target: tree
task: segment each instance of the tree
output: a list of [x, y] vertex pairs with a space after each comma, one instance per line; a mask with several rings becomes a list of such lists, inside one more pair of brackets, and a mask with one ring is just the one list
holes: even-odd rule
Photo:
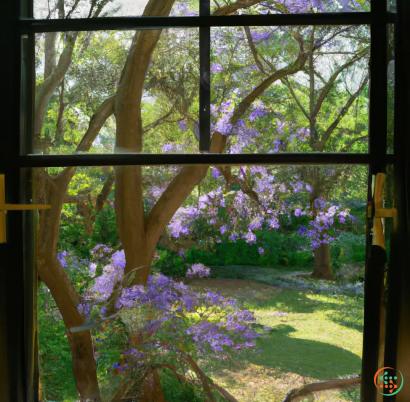
[[[314, 152], [364, 150], [360, 142], [367, 139], [367, 101], [364, 90], [368, 81], [364, 60], [369, 56], [368, 33], [365, 27], [306, 27], [295, 30], [281, 27], [251, 29], [244, 26], [243, 33], [234, 28], [226, 28], [215, 34], [215, 63], [212, 71], [221, 78], [214, 89], [215, 103], [220, 105], [214, 107], [216, 126], [228, 137], [228, 152], [259, 152], [296, 151]], [[239, 83], [246, 82], [245, 86], [252, 86], [255, 76], [269, 83], [269, 76], [278, 72], [275, 65], [286, 62], [296, 51], [299, 44], [299, 56], [295, 63], [292, 76], [280, 77], [283, 87], [270, 91], [262, 84], [257, 87], [242, 101]], [[328, 193], [340, 178], [341, 170], [336, 168], [332, 177], [319, 176], [320, 169], [313, 167], [302, 167], [302, 178], [312, 186], [310, 201], [312, 213], [315, 213], [314, 200]], [[333, 278], [330, 267], [330, 252], [328, 243], [323, 243], [315, 249], [315, 265], [314, 276], [329, 279]], [[247, 120], [238, 120], [237, 114], [242, 105], [253, 103], [254, 111], [247, 116]], [[272, 130], [267, 129], [272, 115], [276, 117], [278, 137], [272, 144]], [[288, 52], [280, 51], [285, 45]], [[228, 47], [231, 52], [221, 52]], [[355, 111], [350, 110], [355, 101]], [[330, 56], [337, 53], [337, 58]], [[293, 101], [290, 108], [289, 99]], [[322, 69], [325, 64], [328, 70]]]
[[[163, 37], [172, 40], [157, 29], [128, 34], [67, 32], [61, 35], [45, 34], [43, 47], [44, 63], [37, 63], [38, 68], [44, 67], [44, 74], [38, 73], [35, 101], [34, 140], [36, 152], [86, 152], [95, 147], [104, 146], [105, 139], [115, 137], [115, 150], [125, 152], [143, 152], [143, 136], [154, 128], [165, 137], [168, 130], [161, 130], [161, 126], [185, 133], [185, 119], [195, 137], [196, 120], [193, 116], [197, 102], [192, 83], [197, 77], [196, 67], [177, 62], [181, 75], [169, 75], [171, 69], [154, 55]], [[100, 399], [91, 335], [89, 331], [71, 332], [70, 328], [82, 326], [86, 319], [78, 308], [81, 298], [58, 259], [59, 221], [64, 202], [77, 202], [83, 215], [88, 220], [87, 204], [66, 196], [69, 185], [76, 173], [76, 167], [69, 167], [51, 175], [44, 169], [38, 169], [35, 178], [35, 197], [38, 203], [50, 204], [52, 209], [40, 213], [37, 237], [37, 265], [39, 276], [50, 290], [63, 317], [73, 358], [73, 372], [81, 399]], [[160, 235], [182, 203], [207, 173], [208, 166], [189, 166], [179, 170], [146, 217], [144, 211], [142, 168], [137, 166], [118, 166], [102, 190], [100, 202], [104, 202], [114, 180], [117, 224], [126, 259], [125, 275], [142, 266], [132, 284], [147, 284], [151, 262]], [[255, 88], [245, 85], [236, 103], [214, 127], [210, 152], [221, 153], [227, 148], [230, 153], [234, 143], [228, 142], [230, 132], [275, 83], [297, 73], [303, 69], [312, 52], [313, 41], [302, 37], [307, 28], [293, 30], [277, 30], [277, 38], [270, 50], [277, 52], [278, 38], [285, 37], [293, 42], [289, 45], [290, 52], [277, 62], [280, 68], [274, 68], [261, 80], [254, 76]], [[95, 0], [87, 7], [83, 1], [59, 2], [49, 10], [50, 16], [56, 12], [61, 19], [82, 15], [92, 18], [103, 16], [110, 0]], [[168, 16], [174, 5], [174, 0], [149, 0], [145, 8], [143, 16]], [[215, 10], [215, 15], [227, 14], [258, 5], [257, 1], [237, 1]], [[154, 111], [144, 102], [145, 88], [153, 94], [158, 91], [158, 103], [164, 110]], [[245, 182], [239, 177], [231, 174], [229, 168], [221, 168], [224, 175], [245, 188]], [[182, 93], [180, 82], [183, 71], [191, 77]], [[252, 57], [252, 45], [247, 45], [247, 58]], [[99, 51], [96, 40], [107, 45]], [[91, 67], [95, 73], [93, 80], [87, 73]], [[78, 62], [71, 71], [73, 57]], [[184, 43], [176, 41], [181, 52]], [[116, 308], [113, 294], [111, 308]], [[57, 61], [57, 48], [62, 49]], [[89, 91], [91, 84], [95, 87], [95, 91]], [[96, 203], [94, 208], [97, 212], [100, 204]], [[249, 141], [245, 136], [239, 141]], [[219, 66], [213, 65], [213, 73]], [[150, 122], [143, 126], [145, 118]], [[319, 42], [317, 49], [324, 45]]]

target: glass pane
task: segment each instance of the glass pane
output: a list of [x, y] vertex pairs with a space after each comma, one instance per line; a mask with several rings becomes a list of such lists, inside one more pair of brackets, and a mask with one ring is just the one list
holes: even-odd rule
[[232, 153], [317, 152], [341, 152], [362, 153], [368, 151], [368, 94], [370, 38], [368, 26], [334, 27], [330, 26], [304, 27], [236, 27], [212, 28], [211, 95], [212, 128], [227, 136], [227, 152]]
[[103, 153], [128, 152], [161, 153], [165, 152], [194, 153], [198, 151], [199, 89], [199, 63], [198, 28], [188, 29], [147, 30], [138, 32], [122, 31], [70, 32], [36, 34], [36, 102], [34, 144], [34, 152], [48, 154], [67, 154], [77, 152]]
[[[202, 371], [239, 400], [281, 401], [289, 391], [301, 384], [358, 374], [361, 369], [363, 318], [363, 290], [365, 247], [367, 166], [215, 166], [194, 166], [180, 167], [103, 167], [34, 169], [33, 174], [34, 202], [51, 204], [51, 210], [37, 212], [37, 268], [41, 281], [38, 291], [39, 346], [42, 400], [74, 401], [101, 396], [105, 400], [134, 397], [145, 391], [143, 383], [157, 383], [154, 400], [160, 400], [162, 389], [166, 400], [172, 402], [203, 400], [206, 393], [199, 378]], [[343, 394], [333, 390], [334, 401], [343, 399]]]
[[251, 15], [260, 14], [297, 14], [310, 13], [333, 12], [366, 12], [370, 11], [370, 0], [361, 0], [357, 1], [353, 0], [333, 1], [324, 0], [306, 1], [291, 0], [283, 1], [277, 1], [271, 0], [263, 1], [246, 1], [226, 0], [222, 1], [218, 0], [211, 0], [211, 12], [217, 15], [236, 15], [247, 14]]
[[387, 11], [392, 13], [396, 13], [396, 0], [388, 0], [387, 3]]
[[[127, 16], [125, 17], [146, 16], [193, 16], [199, 14], [199, 0], [170, 0], [107, 0], [56, 0], [52, 1], [48, 0], [34, 0], [34, 17], [40, 19], [84, 18], [109, 17]], [[147, 7], [150, 2], [150, 8]]]
[[394, 153], [394, 95], [395, 81], [394, 70], [395, 66], [394, 45], [394, 24], [388, 24], [388, 39], [387, 58], [388, 66], [387, 70], [388, 80], [388, 98], [387, 103], [388, 111], [387, 118], [388, 116], [387, 133], [387, 153]]

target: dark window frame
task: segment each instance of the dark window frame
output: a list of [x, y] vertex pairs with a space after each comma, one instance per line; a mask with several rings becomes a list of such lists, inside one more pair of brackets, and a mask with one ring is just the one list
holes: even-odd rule
[[[410, 7], [406, 0], [397, 0], [397, 15], [387, 12], [387, 0], [372, 0], [371, 12], [273, 15], [210, 16], [210, 0], [200, 0], [200, 17], [114, 17], [93, 19], [41, 20], [33, 19], [33, 0], [18, 0], [4, 3], [5, 11], [0, 18], [8, 35], [2, 42], [2, 50], [9, 53], [12, 67], [1, 67], [12, 79], [6, 83], [6, 93], [13, 96], [3, 113], [10, 118], [6, 121], [0, 149], [0, 173], [6, 173], [8, 202], [29, 202], [31, 198], [27, 177], [30, 171], [21, 168], [67, 166], [220, 164], [245, 165], [314, 165], [357, 164], [369, 166], [369, 200], [371, 200], [371, 177], [379, 172], [385, 172], [386, 164], [393, 164], [395, 169], [395, 192], [403, 221], [399, 233], [402, 237], [401, 246], [408, 247], [408, 220], [406, 186], [406, 154], [408, 146], [409, 119], [404, 109], [406, 104], [410, 108], [410, 85], [401, 62], [409, 64], [409, 41]], [[34, 71], [34, 36], [35, 32], [94, 30], [173, 28], [171, 27], [199, 27], [200, 33], [200, 111], [200, 154], [182, 155], [121, 154], [103, 155], [84, 154], [78, 155], [30, 155], [32, 147], [31, 132], [33, 127]], [[208, 153], [210, 138], [210, 81], [210, 26], [341, 25], [368, 24], [371, 32], [370, 69], [371, 81], [369, 124], [369, 152], [365, 154], [307, 153], [257, 154], [228, 155]], [[9, 244], [0, 246], [0, 254], [14, 263], [17, 272], [1, 267], [3, 281], [0, 287], [0, 309], [4, 307], [5, 314], [0, 316], [0, 331], [7, 329], [7, 336], [0, 336], [0, 355], [7, 357], [0, 359], [0, 369], [8, 369], [8, 374], [0, 378], [0, 396], [6, 400], [25, 401], [37, 400], [36, 338], [35, 307], [36, 280], [34, 266], [33, 224], [31, 213], [14, 213], [13, 226], [9, 225]], [[395, 23], [396, 42], [400, 47], [396, 53], [396, 100], [395, 118], [394, 154], [386, 154], [387, 98], [387, 26]], [[395, 367], [400, 318], [396, 307], [401, 305], [410, 310], [410, 299], [400, 299], [400, 279], [394, 284], [397, 297], [387, 307], [388, 319], [393, 328], [385, 337], [395, 343], [395, 352], [390, 350], [391, 366]], [[362, 370], [362, 401], [373, 401], [376, 393], [372, 380], [377, 364], [377, 350], [373, 347], [364, 352]], [[364, 342], [371, 337], [378, 324], [377, 318], [368, 308], [380, 297], [374, 289], [366, 295]], [[405, 271], [406, 259], [401, 259], [398, 264], [395, 277], [404, 279], [402, 286], [410, 285], [409, 270]], [[371, 243], [371, 236], [367, 233], [367, 256]], [[12, 134], [20, 131], [20, 136]]]

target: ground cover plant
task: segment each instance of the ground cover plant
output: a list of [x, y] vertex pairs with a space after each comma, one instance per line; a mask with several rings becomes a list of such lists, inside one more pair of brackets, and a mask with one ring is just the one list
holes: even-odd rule
[[[194, 338], [179, 338], [194, 325], [195, 314], [188, 308], [170, 316], [175, 306], [168, 299], [161, 311], [166, 320], [151, 328], [151, 314], [158, 320], [158, 312], [143, 315], [146, 322], [132, 325], [140, 295], [158, 280], [167, 284], [161, 293], [175, 292], [178, 298], [191, 291], [189, 281], [204, 280], [208, 273], [213, 278], [239, 279], [279, 286], [295, 298], [300, 291], [323, 297], [323, 303], [330, 303], [324, 291], [338, 300], [340, 312], [359, 305], [363, 270], [350, 265], [364, 262], [365, 202], [368, 168], [360, 166], [133, 166], [36, 169], [33, 176], [36, 202], [53, 205], [50, 211], [39, 211], [36, 244], [36, 254], [39, 279], [39, 326], [42, 397], [55, 400], [114, 400], [137, 391], [147, 396], [153, 386], [159, 399], [225, 398], [224, 393], [202, 368], [212, 366], [196, 351]], [[199, 71], [198, 29], [173, 29], [165, 30], [44, 33], [36, 35], [35, 152], [49, 154], [92, 152], [194, 153], [198, 151]], [[212, 153], [341, 152], [367, 152], [369, 27], [365, 26], [295, 27], [223, 27], [211, 30], [211, 69]], [[107, 0], [38, 2], [36, 12], [44, 18], [100, 17], [123, 12], [149, 16], [197, 15], [199, 5], [192, 1], [149, 0], [141, 10], [120, 8], [121, 4]], [[358, 11], [367, 9], [367, 1], [325, 2], [318, 4], [287, 2], [229, 2], [212, 4], [214, 14], [285, 12]], [[148, 342], [162, 342], [160, 328], [171, 330], [174, 317], [178, 322], [178, 347], [173, 344], [174, 362], [157, 360], [171, 352], [156, 355]], [[260, 340], [232, 341], [235, 353], [250, 352]], [[217, 315], [223, 328], [223, 314], [234, 314], [233, 305], [221, 304]], [[360, 328], [360, 314], [340, 316], [338, 325], [353, 320]], [[133, 344], [149, 348], [149, 359], [133, 352]], [[198, 307], [203, 302], [201, 293], [194, 297]], [[226, 363], [230, 353], [224, 351], [220, 363]], [[138, 331], [150, 334], [145, 344]], [[236, 344], [245, 344], [245, 350], [235, 349]], [[309, 378], [310, 372], [297, 374]], [[251, 303], [252, 311], [260, 309]]]

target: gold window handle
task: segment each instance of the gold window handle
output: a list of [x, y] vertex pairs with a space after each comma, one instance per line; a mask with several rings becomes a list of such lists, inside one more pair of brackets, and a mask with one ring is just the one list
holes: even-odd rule
[[7, 239], [6, 238], [6, 214], [8, 210], [31, 210], [46, 209], [50, 209], [51, 207], [50, 205], [20, 204], [5, 204], [5, 176], [0, 174], [0, 243], [6, 243]]

